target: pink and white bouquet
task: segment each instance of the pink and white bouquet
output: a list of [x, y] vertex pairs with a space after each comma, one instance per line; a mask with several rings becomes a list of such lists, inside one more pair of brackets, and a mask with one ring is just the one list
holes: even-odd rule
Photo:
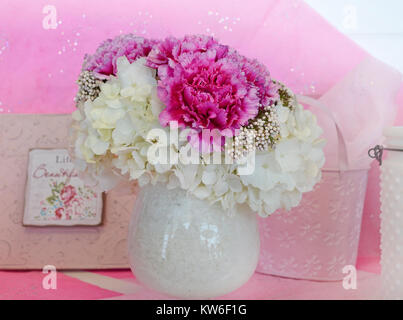
[[231, 210], [236, 205], [245, 203], [260, 215], [266, 216], [280, 208], [289, 209], [299, 204], [303, 192], [311, 191], [320, 178], [324, 161], [322, 131], [317, 124], [315, 116], [299, 104], [294, 94], [280, 82], [272, 79], [267, 68], [256, 60], [252, 60], [241, 55], [231, 47], [221, 44], [211, 37], [190, 35], [180, 39], [169, 37], [162, 41], [146, 39], [129, 34], [104, 41], [94, 55], [85, 56], [83, 68], [78, 80], [79, 88], [76, 99], [77, 109], [73, 114], [74, 151], [77, 167], [97, 180], [102, 190], [108, 190], [122, 179], [138, 181], [139, 185], [163, 183], [169, 188], [182, 188], [198, 198], [220, 203], [225, 210]]

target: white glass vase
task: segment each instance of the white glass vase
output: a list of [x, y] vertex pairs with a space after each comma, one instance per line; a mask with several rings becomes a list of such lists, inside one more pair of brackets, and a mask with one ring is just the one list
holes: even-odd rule
[[254, 272], [258, 261], [260, 244], [256, 214], [251, 212], [248, 207], [240, 207], [232, 215], [222, 210], [219, 204], [211, 205], [206, 201], [200, 200], [180, 189], [168, 190], [165, 185], [148, 186], [139, 191], [129, 230], [129, 259], [132, 270], [138, 280], [145, 285], [157, 291], [176, 297], [190, 299], [201, 299], [210, 298], [226, 294], [242, 286], [251, 276]]
[[398, 150], [403, 150], [403, 127], [389, 127], [384, 132], [385, 140], [384, 147], [393, 150], [388, 151], [387, 157], [383, 162], [381, 168], [381, 255], [382, 277], [382, 288], [383, 298], [390, 299], [403, 299], [403, 152]]

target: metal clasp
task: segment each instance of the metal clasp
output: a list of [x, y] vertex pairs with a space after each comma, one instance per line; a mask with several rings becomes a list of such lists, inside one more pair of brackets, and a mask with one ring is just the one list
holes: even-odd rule
[[380, 145], [377, 145], [373, 148], [369, 149], [368, 154], [369, 157], [377, 160], [380, 166], [382, 165], [382, 159], [384, 147]]
[[382, 160], [383, 152], [384, 150], [391, 151], [399, 152], [403, 152], [403, 149], [391, 148], [387, 148], [380, 145], [378, 145], [368, 151], [368, 153], [369, 157], [370, 157], [377, 160], [380, 166], [381, 164], [382, 166]]

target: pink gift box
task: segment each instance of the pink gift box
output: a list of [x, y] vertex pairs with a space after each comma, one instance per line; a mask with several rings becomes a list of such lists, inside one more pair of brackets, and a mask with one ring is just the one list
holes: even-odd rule
[[368, 170], [358, 170], [341, 172], [324, 170], [321, 182], [316, 186], [314, 191], [306, 194], [299, 206], [289, 211], [276, 212], [271, 216], [260, 220], [261, 244], [261, 257], [257, 268], [258, 272], [294, 278], [317, 280], [339, 280], [343, 278], [343, 267], [356, 264], [362, 217], [368, 174]]
[[41, 269], [46, 265], [54, 265], [58, 269], [74, 269], [89, 268], [93, 269], [128, 268], [127, 247], [128, 224], [135, 196], [120, 195], [113, 191], [105, 196], [103, 222], [98, 226], [43, 227], [23, 226], [25, 185], [27, 178], [28, 155], [30, 149], [66, 149], [69, 143], [68, 130], [71, 120], [71, 115], [30, 115], [2, 114], [0, 118], [0, 228], [0, 270], [9, 269]]

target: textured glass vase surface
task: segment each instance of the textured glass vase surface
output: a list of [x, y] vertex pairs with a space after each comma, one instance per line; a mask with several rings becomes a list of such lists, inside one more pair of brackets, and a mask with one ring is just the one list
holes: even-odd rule
[[[403, 299], [403, 151], [388, 151], [388, 153], [383, 161], [381, 168], [381, 255], [382, 277], [382, 294], [385, 299]], [[385, 138], [385, 147], [395, 149], [403, 149], [403, 127], [392, 127], [385, 130], [384, 134]]]
[[145, 285], [157, 291], [176, 297], [190, 299], [199, 299], [210, 298], [226, 294], [242, 286], [251, 276], [255, 270], [259, 255], [259, 235], [256, 214], [252, 213], [248, 207], [239, 207], [233, 214], [223, 211], [219, 204], [211, 205], [206, 201], [195, 198], [180, 189], [168, 190], [165, 185], [147, 186], [139, 190], [129, 230], [129, 258], [131, 267], [137, 279]]

